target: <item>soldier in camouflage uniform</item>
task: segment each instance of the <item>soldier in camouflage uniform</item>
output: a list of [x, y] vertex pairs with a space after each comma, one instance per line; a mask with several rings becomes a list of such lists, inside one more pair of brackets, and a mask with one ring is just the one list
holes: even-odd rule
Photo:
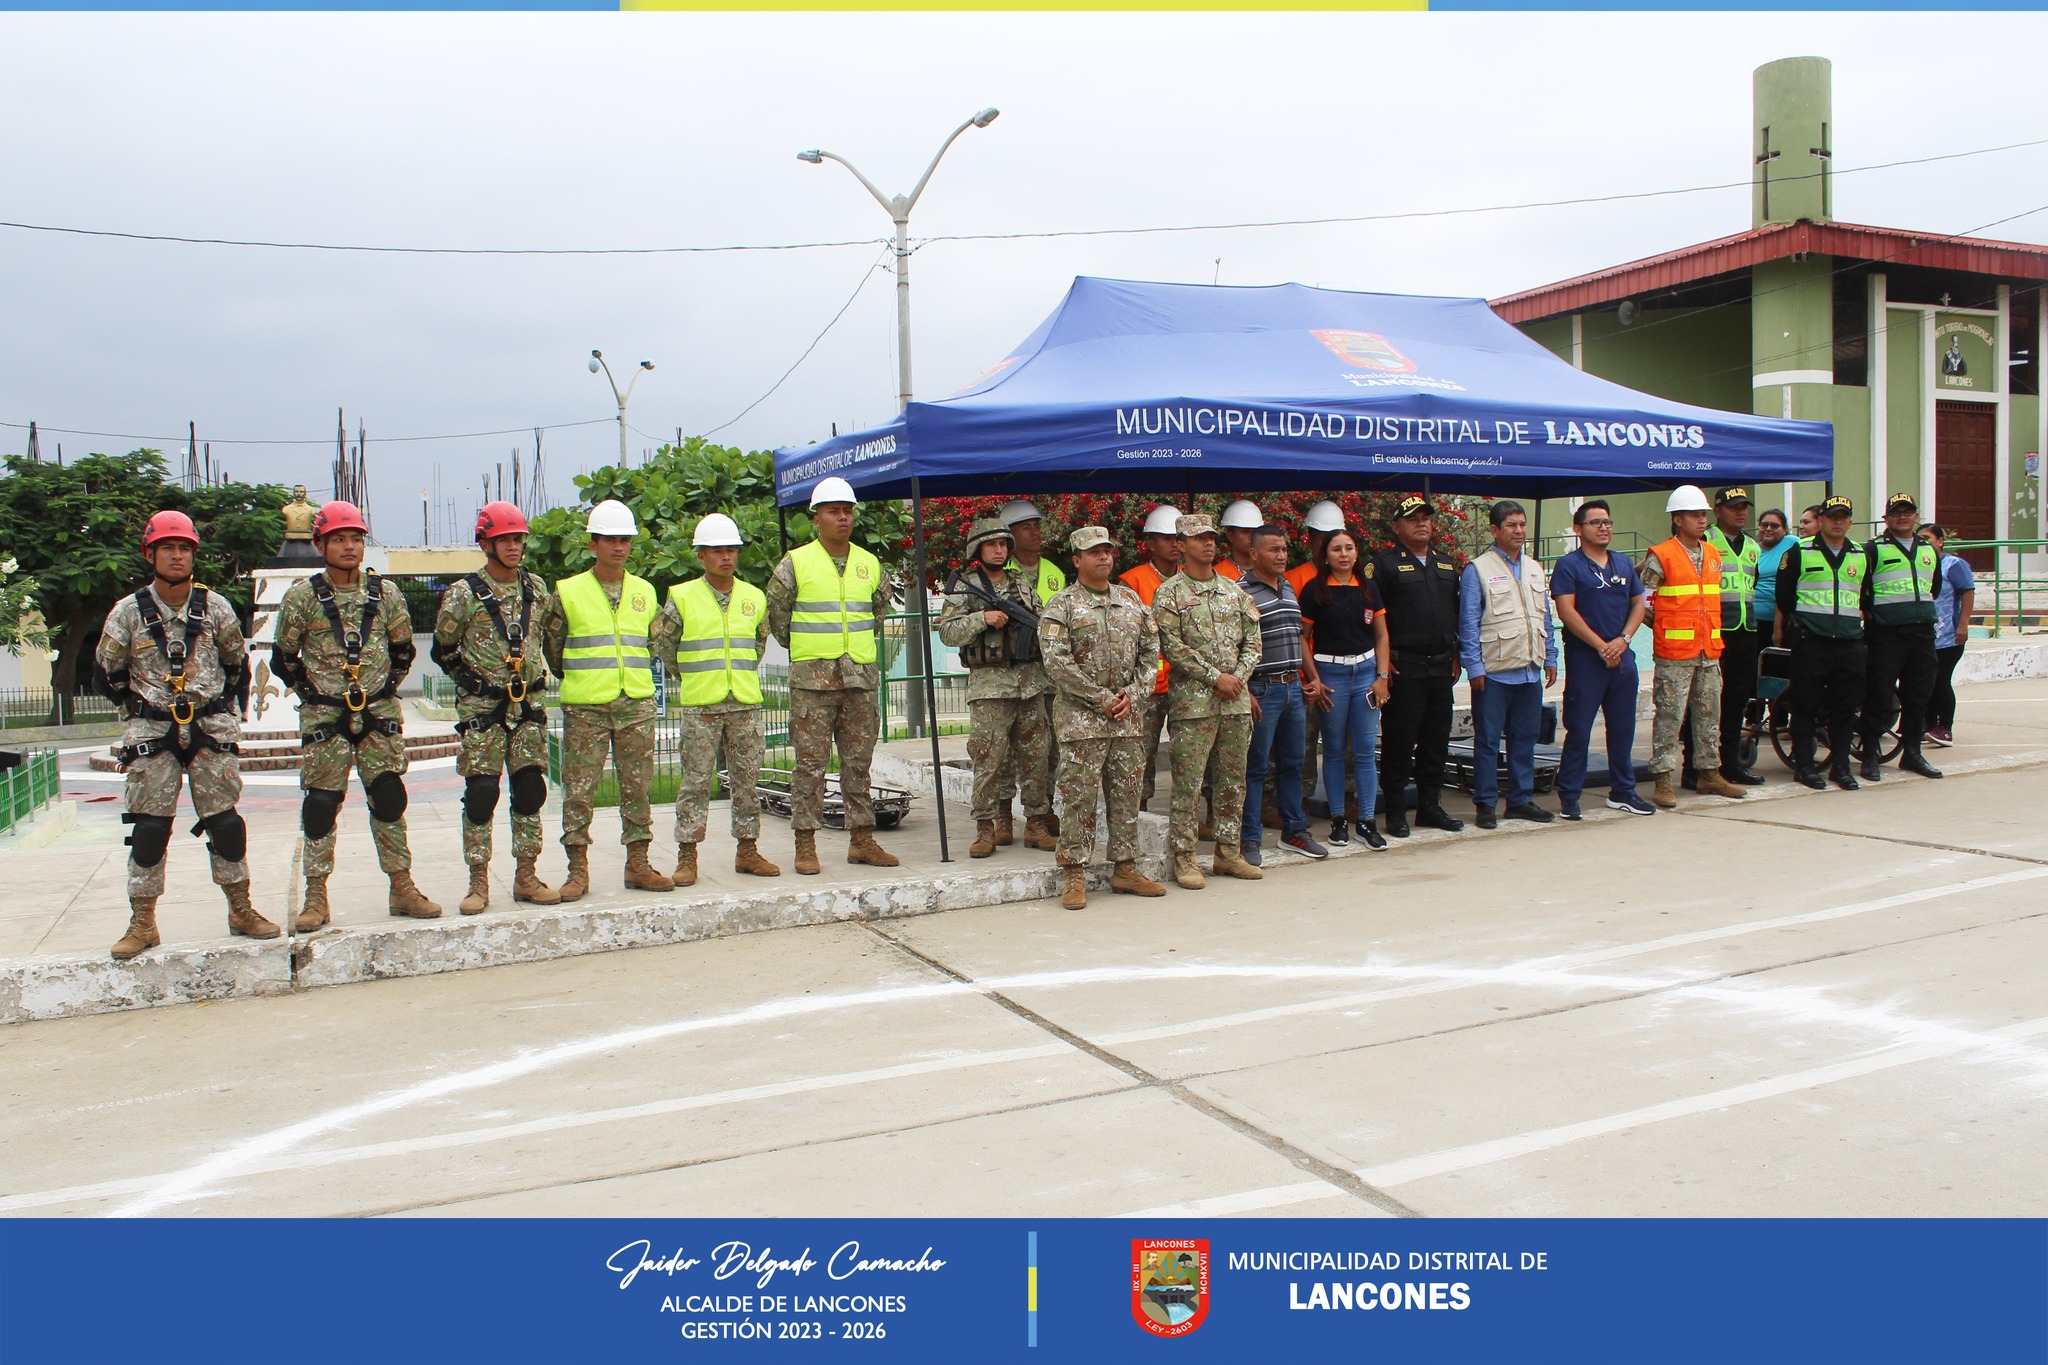
[[[1024, 836], [1026, 847], [1050, 851], [1057, 846], [1045, 818], [1050, 808], [1045, 756], [1050, 740], [1043, 697], [1048, 688], [1043, 667], [1038, 660], [1035, 631], [1011, 625], [1011, 615], [957, 581], [948, 590], [937, 628], [942, 642], [959, 649], [969, 674], [968, 695], [971, 722], [969, 750], [974, 776], [972, 811], [978, 830], [969, 855], [980, 859], [994, 854], [1009, 823], [1009, 804], [1003, 783], [1012, 768], [1021, 775], [1027, 820]], [[968, 565], [957, 577], [984, 594], [1033, 611], [1037, 605], [1033, 586], [1021, 571], [1007, 565], [1013, 536], [999, 520], [976, 521], [967, 544]]]
[[734, 520], [719, 512], [702, 517], [693, 533], [693, 547], [706, 572], [700, 580], [673, 586], [653, 630], [654, 649], [675, 682], [679, 702], [681, 775], [675, 812], [678, 863], [672, 878], [677, 886], [692, 886], [697, 880], [697, 846], [704, 839], [719, 749], [724, 749], [732, 831], [737, 843], [735, 872], [759, 876], [780, 876], [780, 868], [760, 854], [758, 780], [765, 748], [760, 712], [759, 660], [768, 633], [765, 594], [735, 576], [743, 539]]
[[1084, 525], [1070, 535], [1078, 581], [1055, 596], [1041, 614], [1040, 638], [1045, 672], [1056, 690], [1053, 717], [1062, 755], [1058, 786], [1062, 811], [1056, 859], [1064, 872], [1062, 906], [1073, 911], [1086, 907], [1085, 871], [1093, 855], [1098, 791], [1107, 810], [1109, 856], [1114, 865], [1111, 891], [1146, 896], [1164, 895], [1164, 888], [1137, 869], [1137, 813], [1143, 773], [1142, 705], [1156, 675], [1160, 636], [1151, 614], [1133, 590], [1111, 581], [1116, 549], [1106, 528]]
[[244, 821], [235, 808], [242, 786], [235, 749], [240, 736], [234, 694], [248, 674], [247, 647], [231, 604], [192, 581], [199, 536], [183, 513], [165, 511], [149, 519], [141, 548], [153, 581], [114, 606], [105, 621], [95, 656], [95, 681], [127, 720], [121, 755], [126, 771], [124, 822], [133, 825], [128, 864], [129, 928], [111, 950], [112, 958], [125, 961], [161, 943], [154, 912], [164, 886], [164, 864], [182, 784], [189, 780], [197, 821], [191, 833], [208, 835], [213, 878], [229, 900], [229, 932], [266, 940], [280, 936], [280, 928], [253, 910]]
[[321, 927], [331, 918], [326, 884], [334, 866], [335, 830], [353, 768], [363, 783], [378, 860], [390, 883], [389, 910], [394, 917], [435, 918], [442, 910], [413, 884], [405, 821], [407, 756], [403, 738], [403, 711], [394, 694], [416, 657], [409, 612], [398, 586], [361, 569], [367, 527], [358, 509], [343, 500], [323, 504], [314, 521], [314, 542], [326, 564], [324, 571], [289, 587], [278, 609], [272, 672], [299, 694], [305, 899], [294, 928], [303, 932]]
[[546, 674], [539, 650], [528, 650], [536, 627], [546, 616], [552, 598], [541, 578], [521, 570], [528, 524], [515, 504], [494, 500], [479, 510], [475, 537], [487, 556], [485, 567], [450, 586], [441, 598], [431, 655], [458, 687], [458, 731], [462, 742], [456, 770], [465, 780], [462, 821], [464, 858], [470, 873], [470, 888], [458, 907], [467, 916], [488, 909], [493, 816], [500, 797], [502, 777], [509, 772], [512, 843], [516, 866], [513, 900], [543, 904], [559, 904], [560, 894], [539, 879], [535, 866], [543, 844], [540, 812], [546, 801], [547, 732], [545, 712], [532, 695], [544, 691]]
[[1216, 820], [1214, 873], [1257, 880], [1263, 873], [1243, 860], [1238, 848], [1252, 720], [1248, 682], [1262, 655], [1261, 618], [1255, 605], [1236, 583], [1214, 572], [1217, 538], [1209, 517], [1190, 514], [1181, 516], [1177, 530], [1183, 547], [1182, 571], [1159, 586], [1152, 607], [1160, 635], [1161, 651], [1170, 664], [1168, 701], [1172, 722], [1172, 778], [1169, 841], [1177, 884], [1191, 890], [1206, 885], [1196, 858], [1201, 782], [1214, 754]]
[[890, 606], [890, 592], [876, 556], [851, 542], [857, 499], [843, 478], [827, 477], [812, 491], [811, 514], [817, 539], [789, 553], [778, 564], [765, 591], [770, 631], [790, 652], [791, 734], [795, 757], [791, 797], [798, 874], [819, 873], [814, 833], [822, 821], [825, 779], [832, 748], [837, 743], [851, 863], [893, 868], [900, 860], [877, 844], [868, 774], [879, 727], [878, 690], [881, 684], [881, 627]]

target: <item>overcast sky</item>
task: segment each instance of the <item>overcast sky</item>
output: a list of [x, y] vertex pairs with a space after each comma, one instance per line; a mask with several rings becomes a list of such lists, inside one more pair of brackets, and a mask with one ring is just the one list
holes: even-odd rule
[[[888, 193], [907, 192], [948, 131], [986, 104], [1003, 115], [955, 142], [912, 217], [913, 238], [1402, 213], [1746, 181], [1752, 68], [1783, 55], [1831, 58], [1838, 169], [2048, 138], [2048, 96], [2007, 64], [1982, 77], [1986, 52], [2048, 51], [2048, 15], [1998, 15], [1995, 30], [1921, 15], [845, 14], [1, 15], [0, 219], [144, 233], [396, 246], [631, 247], [860, 241], [870, 244], [802, 251], [564, 258], [373, 255], [137, 242], [0, 229], [0, 422], [172, 438], [192, 419], [234, 476], [327, 486], [331, 446], [231, 445], [256, 438], [330, 441], [337, 406], [368, 425], [372, 489], [386, 541], [418, 538], [419, 496], [436, 472], [467, 519], [481, 470], [534, 443], [530, 433], [390, 444], [379, 440], [610, 419], [611, 391], [584, 366], [593, 345], [624, 370], [653, 358], [629, 410], [631, 452], [728, 422], [771, 387], [862, 283], [850, 309], [782, 388], [714, 438], [753, 449], [805, 442], [888, 419], [896, 406], [894, 298], [882, 250], [889, 218], [843, 168], [796, 161], [811, 146], [843, 154]], [[1632, 202], [1354, 225], [926, 244], [912, 259], [917, 395], [949, 394], [1000, 360], [1048, 313], [1076, 274], [1492, 297], [1749, 227], [1746, 189]], [[2048, 204], [2048, 146], [1840, 177], [1834, 203], [1842, 220], [2048, 242], [2048, 212], [1984, 226]], [[545, 444], [556, 500], [572, 501], [571, 474], [617, 457], [615, 425], [552, 429]], [[126, 450], [141, 441], [49, 434], [44, 451]], [[22, 450], [26, 432], [0, 425], [0, 451]]]

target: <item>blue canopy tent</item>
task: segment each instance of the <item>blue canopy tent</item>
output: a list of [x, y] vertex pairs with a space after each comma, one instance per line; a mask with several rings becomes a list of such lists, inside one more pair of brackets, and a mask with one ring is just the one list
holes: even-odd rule
[[[1135, 491], [1176, 498], [1200, 492], [1377, 488], [1551, 497], [1714, 483], [1825, 481], [1832, 477], [1832, 426], [1697, 407], [1631, 390], [1573, 368], [1493, 313], [1483, 300], [1359, 293], [1288, 284], [1260, 287], [1177, 285], [1079, 277], [1056, 310], [1007, 359], [951, 398], [911, 403], [892, 423], [823, 443], [775, 452], [777, 503], [802, 506], [819, 480], [837, 474], [863, 498], [913, 500], [918, 584], [925, 580], [923, 497]], [[931, 669], [924, 669], [926, 707], [934, 707]]]

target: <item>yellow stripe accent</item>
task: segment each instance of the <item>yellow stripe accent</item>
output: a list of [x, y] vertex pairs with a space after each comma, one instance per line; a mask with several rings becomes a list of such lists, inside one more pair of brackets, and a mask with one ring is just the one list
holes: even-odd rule
[[1691, 584], [1669, 584], [1661, 585], [1658, 591], [1658, 596], [1697, 596], [1702, 593], [1704, 585], [1697, 583]]
[[1665, 638], [1672, 640], [1692, 640], [1696, 638], [1696, 632], [1689, 629], [1672, 629], [1664, 632]]
[[1038, 1274], [1037, 1266], [1028, 1267], [1029, 1282], [1028, 1299], [1029, 1311], [1037, 1312]]

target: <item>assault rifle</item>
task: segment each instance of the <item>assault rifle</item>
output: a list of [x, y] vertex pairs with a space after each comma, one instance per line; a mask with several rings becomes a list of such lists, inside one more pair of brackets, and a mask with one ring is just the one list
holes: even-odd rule
[[1039, 615], [1032, 605], [998, 595], [983, 583], [979, 583], [956, 570], [945, 582], [945, 592], [950, 596], [958, 592], [979, 601], [985, 608], [1005, 613], [1011, 620], [1002, 630], [1004, 643], [999, 652], [1002, 657], [992, 657], [975, 641], [961, 650], [963, 664], [975, 666], [973, 655], [984, 665], [1003, 665], [1033, 662], [1041, 657], [1038, 639]]

